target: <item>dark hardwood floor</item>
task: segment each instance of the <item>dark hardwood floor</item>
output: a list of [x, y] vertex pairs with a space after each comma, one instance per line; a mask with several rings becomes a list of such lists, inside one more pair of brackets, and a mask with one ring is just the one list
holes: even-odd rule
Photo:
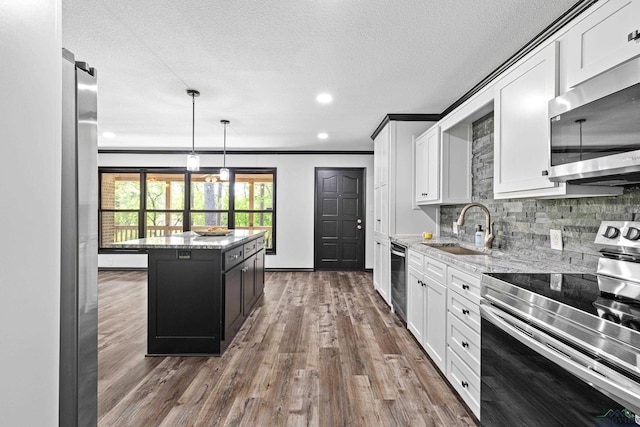
[[373, 289], [371, 274], [324, 272], [268, 273], [264, 297], [222, 357], [145, 357], [146, 342], [146, 272], [99, 272], [99, 426], [202, 426], [235, 425], [258, 426], [438, 426], [477, 425], [404, 327]]

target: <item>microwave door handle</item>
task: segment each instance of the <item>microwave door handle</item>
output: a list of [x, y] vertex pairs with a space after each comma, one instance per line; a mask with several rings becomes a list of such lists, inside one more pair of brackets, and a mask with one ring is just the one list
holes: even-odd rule
[[491, 323], [534, 351], [557, 364], [582, 380], [593, 385], [598, 390], [610, 396], [623, 400], [627, 406], [633, 408], [636, 412], [640, 412], [640, 405], [636, 402], [640, 402], [640, 385], [629, 381], [621, 380], [622, 375], [614, 381], [593, 367], [601, 365], [598, 362], [579, 352], [566, 348], [559, 342], [545, 335], [545, 339], [552, 342], [542, 342], [537, 338], [522, 332], [527, 330], [527, 324], [522, 324], [520, 328], [516, 326], [519, 321], [508, 314], [485, 304], [481, 304], [481, 314], [483, 318]]

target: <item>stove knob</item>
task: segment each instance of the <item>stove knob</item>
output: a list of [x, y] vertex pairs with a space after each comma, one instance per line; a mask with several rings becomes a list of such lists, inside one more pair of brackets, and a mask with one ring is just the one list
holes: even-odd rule
[[619, 236], [620, 231], [618, 228], [611, 226], [607, 226], [607, 227], [603, 234], [602, 235], [606, 238], [613, 239]]
[[640, 239], [640, 229], [633, 227], [629, 227], [627, 232], [624, 236], [625, 239], [634, 241]]

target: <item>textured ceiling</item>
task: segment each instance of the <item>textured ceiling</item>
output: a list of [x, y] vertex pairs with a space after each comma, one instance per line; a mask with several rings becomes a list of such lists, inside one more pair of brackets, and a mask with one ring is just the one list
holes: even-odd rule
[[[245, 0], [241, 1], [199, 0], [62, 0], [63, 46], [98, 70], [100, 132], [113, 131], [117, 138], [99, 140], [100, 148], [191, 148], [191, 98], [184, 92], [189, 86], [202, 92], [196, 100], [196, 149], [218, 149], [222, 147], [222, 118], [231, 120], [227, 138], [228, 149], [341, 150], [372, 150], [370, 135], [387, 113], [440, 113], [574, 4], [577, 0], [392, 0]], [[329, 105], [319, 105], [314, 98], [320, 92], [331, 92], [335, 100]], [[319, 132], [329, 133], [329, 138], [321, 141], [316, 137]]]

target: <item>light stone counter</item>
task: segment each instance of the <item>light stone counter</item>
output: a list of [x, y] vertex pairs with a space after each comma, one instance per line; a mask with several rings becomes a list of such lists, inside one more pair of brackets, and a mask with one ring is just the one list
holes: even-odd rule
[[[548, 254], [540, 255], [533, 251], [527, 252], [520, 251], [516, 252], [510, 252], [480, 247], [448, 237], [446, 238], [436, 237], [426, 240], [420, 236], [412, 235], [398, 235], [391, 237], [391, 241], [431, 257], [473, 273], [513, 273], [517, 272], [530, 273], [588, 273], [595, 274], [595, 271], [586, 267], [572, 265], [561, 260], [562, 253], [558, 251], [558, 259], [549, 259]], [[453, 255], [428, 245], [438, 246], [457, 245], [478, 251], [486, 252], [488, 255]]]
[[130, 249], [213, 249], [224, 250], [249, 241], [264, 233], [264, 231], [234, 230], [229, 235], [223, 236], [201, 236], [192, 231], [185, 232], [166, 236], [146, 238], [111, 244], [109, 248]]

